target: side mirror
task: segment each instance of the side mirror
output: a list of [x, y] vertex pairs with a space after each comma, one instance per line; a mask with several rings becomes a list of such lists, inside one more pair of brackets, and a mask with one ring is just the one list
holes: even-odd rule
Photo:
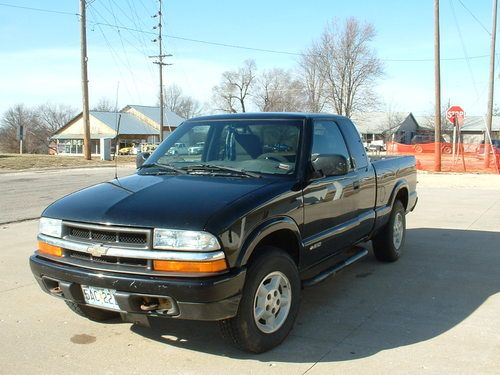
[[144, 163], [150, 155], [150, 153], [148, 152], [141, 152], [143, 153], [138, 153], [136, 157], [136, 168], [140, 168]]
[[347, 174], [349, 170], [349, 163], [346, 157], [342, 155], [334, 154], [313, 154], [311, 160], [314, 171], [323, 176], [338, 176]]

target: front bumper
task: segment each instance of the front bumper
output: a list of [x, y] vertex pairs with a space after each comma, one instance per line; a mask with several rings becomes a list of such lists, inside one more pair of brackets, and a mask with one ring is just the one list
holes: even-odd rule
[[[82, 291], [81, 285], [88, 285], [116, 290], [115, 298], [122, 313], [147, 315], [152, 316], [167, 316], [180, 319], [205, 320], [220, 320], [232, 317], [236, 315], [245, 279], [245, 269], [216, 276], [193, 278], [174, 278], [125, 274], [97, 271], [62, 264], [34, 255], [30, 257], [31, 270], [40, 286], [45, 292], [60, 298], [81, 304], [85, 303]], [[167, 311], [143, 311], [140, 306], [145, 297], [165, 298], [172, 302], [172, 308]]]

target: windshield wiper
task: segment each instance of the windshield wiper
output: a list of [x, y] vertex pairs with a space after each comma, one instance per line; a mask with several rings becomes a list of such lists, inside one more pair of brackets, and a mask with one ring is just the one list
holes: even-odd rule
[[224, 166], [209, 164], [197, 164], [195, 165], [191, 165], [181, 168], [188, 173], [193, 172], [197, 172], [199, 171], [211, 173], [223, 172], [227, 172], [231, 175], [243, 176], [244, 177], [260, 178], [262, 175], [242, 169], [240, 169]]
[[158, 168], [164, 170], [162, 171], [167, 171], [174, 172], [180, 174], [184, 174], [188, 173], [184, 170], [177, 168], [172, 165], [168, 164], [164, 164], [158, 163], [153, 163], [143, 164], [140, 168], [139, 166], [139, 170], [150, 168]]

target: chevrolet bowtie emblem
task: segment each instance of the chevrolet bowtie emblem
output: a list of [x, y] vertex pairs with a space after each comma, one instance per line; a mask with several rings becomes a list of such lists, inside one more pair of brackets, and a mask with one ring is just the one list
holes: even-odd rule
[[87, 248], [87, 252], [91, 254], [92, 256], [96, 257], [100, 257], [106, 255], [107, 251], [108, 251], [109, 247], [106, 247], [101, 244], [98, 244], [90, 246]]

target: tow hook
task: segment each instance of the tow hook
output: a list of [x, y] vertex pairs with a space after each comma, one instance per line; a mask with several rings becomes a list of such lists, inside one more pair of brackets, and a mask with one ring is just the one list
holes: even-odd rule
[[173, 305], [172, 301], [168, 298], [156, 297], [148, 297], [143, 298], [142, 304], [140, 306], [141, 311], [150, 312], [157, 314], [164, 315], [168, 315], [173, 313]]
[[156, 310], [159, 308], [159, 304], [154, 302], [143, 302], [145, 303], [141, 304], [140, 309], [143, 311], [151, 311]]
[[55, 286], [57, 287], [50, 288], [49, 291], [52, 294], [61, 295], [62, 293], [62, 288], [61, 290], [60, 286]]

